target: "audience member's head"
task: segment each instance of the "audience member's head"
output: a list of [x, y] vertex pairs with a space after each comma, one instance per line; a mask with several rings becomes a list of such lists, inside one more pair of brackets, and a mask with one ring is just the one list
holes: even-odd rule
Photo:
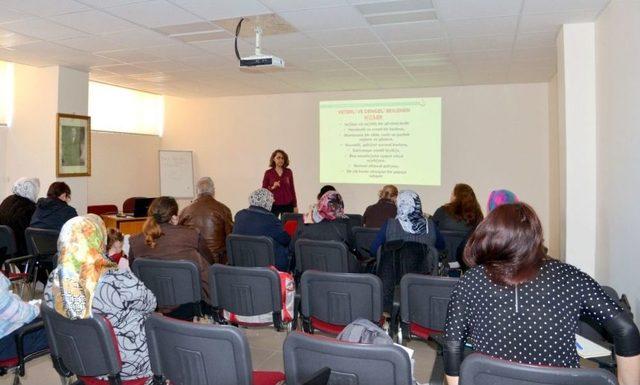
[[160, 196], [162, 197], [155, 198], [151, 204], [148, 211], [148, 217], [143, 226], [143, 232], [145, 235], [145, 242], [149, 247], [154, 248], [156, 244], [155, 240], [162, 236], [162, 230], [160, 225], [169, 223], [175, 225], [178, 223], [178, 205], [176, 201], [173, 197], [165, 196]]
[[107, 243], [106, 247], [108, 257], [122, 253], [124, 241], [124, 235], [118, 230], [113, 228], [109, 228], [107, 234]]
[[288, 154], [284, 151], [280, 149], [276, 149], [270, 156], [269, 167], [274, 168], [277, 166], [285, 168], [289, 166], [289, 158]]
[[58, 241], [58, 249], [59, 255], [58, 264], [53, 273], [52, 292], [55, 311], [68, 318], [91, 318], [92, 301], [97, 284], [104, 273], [113, 269], [117, 269], [117, 265], [105, 257], [106, 237], [106, 230], [104, 224], [100, 218], [90, 218], [86, 216], [78, 216], [67, 221], [61, 229]]
[[213, 180], [209, 177], [203, 177], [198, 180], [198, 181], [196, 185], [196, 189], [198, 197], [206, 195], [214, 196], [215, 194], [215, 188]]
[[528, 281], [534, 278], [542, 265], [545, 258], [543, 232], [540, 220], [532, 208], [525, 203], [508, 203], [495, 208], [478, 226], [469, 239], [464, 252], [464, 260], [469, 266], [484, 265], [491, 280], [497, 284], [504, 285], [512, 285]]
[[14, 184], [12, 189], [12, 193], [21, 197], [29, 199], [33, 202], [37, 201], [40, 188], [40, 182], [38, 178], [32, 178], [22, 177], [17, 180]]
[[274, 201], [274, 197], [271, 191], [265, 188], [261, 188], [252, 192], [249, 197], [249, 202], [250, 206], [260, 207], [268, 211], [271, 211]]
[[398, 194], [398, 190], [396, 186], [392, 185], [386, 185], [378, 192], [379, 199], [392, 200], [396, 201], [394, 200], [397, 198]]
[[420, 198], [417, 193], [411, 190], [404, 190], [399, 192], [396, 202], [397, 210], [396, 218], [400, 223], [404, 231], [413, 234], [421, 234], [428, 230], [426, 219], [422, 211], [422, 207]]
[[466, 222], [467, 225], [476, 226], [483, 218], [483, 213], [472, 188], [468, 184], [460, 183], [455, 185], [450, 203], [444, 206], [448, 212], [458, 220]]
[[324, 194], [329, 191], [336, 191], [336, 189], [334, 186], [330, 185], [325, 185], [321, 187], [320, 191], [317, 196], [317, 200], [319, 201]]
[[64, 182], [53, 182], [49, 187], [47, 193], [47, 198], [56, 198], [66, 202], [69, 202], [71, 198], [71, 191], [69, 186]]
[[344, 203], [341, 195], [337, 191], [331, 190], [323, 194], [313, 212], [313, 221], [317, 223], [323, 221], [332, 221], [341, 218], [345, 218], [344, 211]]
[[504, 189], [495, 190], [490, 193], [487, 204], [487, 212], [490, 212], [500, 205], [514, 203], [520, 202], [519, 201], [518, 197], [512, 192], [508, 190]]

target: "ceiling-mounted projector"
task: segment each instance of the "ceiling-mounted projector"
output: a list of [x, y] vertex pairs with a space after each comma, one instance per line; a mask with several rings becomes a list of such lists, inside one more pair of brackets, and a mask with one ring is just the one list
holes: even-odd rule
[[241, 19], [237, 27], [236, 34], [236, 54], [238, 57], [240, 63], [240, 67], [247, 68], [252, 68], [256, 67], [261, 68], [284, 68], [285, 64], [284, 60], [276, 56], [263, 54], [261, 52], [261, 39], [262, 31], [260, 27], [256, 26], [255, 30], [256, 36], [255, 55], [244, 57], [240, 57], [237, 48], [237, 39], [242, 21], [244, 19]]

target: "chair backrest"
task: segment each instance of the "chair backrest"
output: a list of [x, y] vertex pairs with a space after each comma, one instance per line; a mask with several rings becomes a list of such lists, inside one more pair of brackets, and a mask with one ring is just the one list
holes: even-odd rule
[[140, 197], [131, 197], [126, 199], [123, 203], [122, 208], [122, 212], [125, 213], [134, 213], [135, 203], [137, 199], [142, 198]]
[[362, 227], [363, 221], [363, 216], [359, 214], [345, 214], [348, 218], [348, 223], [350, 228], [358, 227]]
[[214, 264], [209, 269], [209, 278], [211, 305], [217, 308], [224, 309], [237, 315], [250, 316], [281, 311], [282, 303], [280, 285], [280, 279], [277, 271], [263, 267], [242, 267]]
[[108, 321], [101, 315], [94, 313], [93, 318], [72, 320], [62, 316], [45, 304], [41, 304], [41, 314], [44, 320], [46, 334], [54, 366], [61, 375], [67, 375], [60, 372], [61, 366], [76, 375], [93, 377], [105, 375], [117, 375], [121, 369], [120, 357], [112, 327]]
[[296, 264], [296, 270], [300, 273], [310, 270], [317, 270], [329, 272], [349, 272], [349, 253], [346, 246], [343, 242], [333, 241], [321, 241], [305, 239], [298, 239], [295, 244]]
[[577, 384], [584, 385], [617, 385], [617, 380], [613, 374], [603, 369], [563, 368], [546, 367], [535, 365], [526, 365], [498, 359], [478, 353], [474, 353], [464, 359], [461, 369], [460, 378], [460, 385], [573, 385]]
[[285, 373], [287, 384], [299, 385], [311, 378], [322, 368], [327, 367], [331, 369], [331, 373], [328, 384], [333, 385], [345, 384], [354, 385], [410, 385], [412, 381], [410, 357], [401, 347], [394, 345], [375, 345], [339, 342], [331, 338], [309, 335], [295, 332], [289, 334], [285, 340], [283, 347]]
[[430, 329], [443, 331], [445, 325], [447, 309], [452, 292], [459, 280], [458, 278], [430, 276], [418, 274], [408, 274], [402, 277], [400, 284], [400, 300], [401, 318], [404, 323], [415, 323], [419, 325]]
[[201, 299], [201, 290], [200, 275], [197, 267], [194, 262], [185, 260], [157, 260], [146, 258], [135, 258], [132, 268], [135, 275], [152, 291], [156, 298], [158, 307], [172, 307], [188, 303], [199, 303]]
[[47, 229], [43, 229], [28, 227], [25, 231], [25, 235], [28, 253], [35, 256], [50, 256], [57, 253], [57, 242], [59, 235], [59, 231]]
[[265, 267], [275, 265], [275, 257], [273, 240], [265, 236], [253, 236], [234, 234], [229, 234], [226, 239], [227, 251], [230, 265], [248, 267]]
[[382, 315], [382, 282], [377, 276], [370, 274], [336, 273], [308, 270], [302, 276], [300, 285], [301, 299], [301, 312], [303, 316], [316, 318], [321, 321], [336, 325], [346, 325], [359, 318], [365, 318], [377, 324], [380, 320]]
[[[14, 231], [8, 226], [4, 225], [0, 225], [0, 261], [4, 260], [4, 258], [12, 256], [17, 252], [17, 248]], [[2, 269], [1, 265], [0, 269]]]
[[359, 255], [374, 257], [375, 255], [375, 251], [369, 250], [370, 246], [375, 239], [377, 234], [380, 230], [378, 228], [374, 228], [357, 226], [352, 228], [352, 232], [354, 239], [354, 245]]
[[242, 331], [234, 327], [194, 323], [176, 320], [153, 313], [145, 323], [146, 333], [149, 350], [151, 368], [154, 375], [163, 376], [173, 384], [225, 385], [229, 384], [240, 385], [252, 385], [252, 368], [251, 355], [248, 343]]
[[458, 261], [457, 255], [460, 245], [465, 241], [469, 234], [470, 233], [465, 232], [446, 230], [440, 230], [440, 233], [444, 239], [448, 262]]
[[108, 204], [106, 205], [91, 205], [87, 207], [87, 212], [91, 214], [101, 215], [106, 214], [117, 214], [118, 210], [117, 206], [112, 204]]
[[[439, 255], [435, 247], [416, 242], [399, 240], [395, 240], [386, 242], [381, 249], [382, 255], [383, 253], [381, 264], [393, 263], [397, 279], [396, 284], [402, 276], [409, 273], [434, 274], [437, 269], [439, 259]], [[378, 268], [382, 268], [379, 264]]]

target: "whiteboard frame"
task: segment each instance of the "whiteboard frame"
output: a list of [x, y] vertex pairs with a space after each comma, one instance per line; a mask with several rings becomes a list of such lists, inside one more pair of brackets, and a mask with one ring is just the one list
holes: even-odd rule
[[162, 170], [161, 155], [163, 152], [184, 153], [189, 153], [191, 158], [192, 185], [192, 189], [193, 195], [191, 196], [175, 196], [172, 198], [181, 199], [192, 199], [196, 196], [195, 187], [195, 176], [194, 159], [193, 155], [194, 151], [192, 150], [158, 150], [158, 160], [159, 170], [158, 168], [159, 176], [159, 191], [161, 196], [163, 194], [162, 187]]

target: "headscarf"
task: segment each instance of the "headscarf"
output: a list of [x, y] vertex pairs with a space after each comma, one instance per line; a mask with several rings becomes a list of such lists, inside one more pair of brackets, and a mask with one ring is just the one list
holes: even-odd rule
[[40, 188], [40, 183], [38, 178], [30, 178], [22, 177], [17, 180], [14, 184], [12, 189], [12, 193], [30, 200], [33, 202], [37, 201]]
[[324, 220], [331, 221], [341, 218], [346, 218], [344, 211], [344, 203], [340, 194], [336, 191], [331, 190], [323, 194], [318, 203], [314, 208], [312, 214], [314, 224]]
[[59, 254], [58, 265], [52, 273], [52, 292], [55, 310], [60, 314], [71, 319], [83, 319], [92, 317], [92, 303], [95, 290], [102, 275], [111, 270], [117, 270], [117, 265], [105, 257], [106, 239], [106, 227], [100, 218], [96, 216], [79, 216], [71, 219], [65, 223], [61, 230], [58, 241], [58, 250]]
[[396, 218], [400, 223], [404, 231], [413, 234], [417, 234], [428, 233], [427, 221], [422, 212], [421, 200], [417, 193], [411, 190], [402, 190], [398, 195], [396, 203], [397, 207], [397, 214]]
[[252, 192], [249, 197], [249, 202], [250, 206], [255, 206], [263, 208], [267, 210], [267, 211], [271, 211], [274, 201], [274, 197], [271, 191], [264, 188], [260, 188]]
[[487, 204], [487, 211], [490, 212], [497, 207], [506, 204], [516, 203], [520, 201], [517, 196], [512, 192], [508, 190], [504, 189], [495, 190], [490, 193]]

